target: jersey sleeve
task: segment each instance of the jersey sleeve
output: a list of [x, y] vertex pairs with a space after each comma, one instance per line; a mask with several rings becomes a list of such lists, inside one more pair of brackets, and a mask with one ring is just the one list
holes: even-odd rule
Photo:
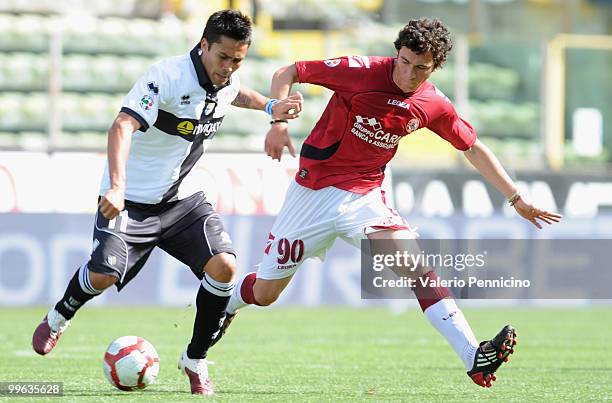
[[458, 150], [465, 151], [472, 147], [477, 139], [477, 134], [473, 127], [459, 116], [451, 102], [445, 96], [439, 98], [436, 116], [430, 117], [432, 120], [428, 126], [431, 130], [450, 143]]
[[162, 70], [156, 65], [151, 65], [148, 69], [137, 81], [126, 96], [123, 101], [121, 112], [127, 113], [139, 122], [141, 126], [139, 130], [144, 132], [156, 122], [160, 104], [169, 91], [167, 87], [167, 80]]
[[333, 59], [310, 61], [299, 61], [295, 63], [298, 75], [298, 79], [300, 83], [306, 83], [320, 85], [336, 92], [357, 92], [367, 87], [368, 83], [368, 78], [371, 67], [371, 62], [369, 57], [365, 56], [346, 56]]

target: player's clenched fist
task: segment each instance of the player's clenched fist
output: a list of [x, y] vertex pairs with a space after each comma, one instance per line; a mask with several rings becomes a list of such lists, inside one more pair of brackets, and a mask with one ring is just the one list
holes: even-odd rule
[[287, 98], [281, 100], [277, 103], [272, 106], [272, 115], [273, 119], [293, 119], [297, 118], [302, 110], [304, 100], [302, 94], [297, 90], [296, 93], [287, 97]]
[[117, 189], [109, 189], [101, 198], [99, 204], [99, 209], [102, 214], [106, 219], [110, 220], [114, 218], [123, 210], [125, 206], [124, 197], [124, 191]]

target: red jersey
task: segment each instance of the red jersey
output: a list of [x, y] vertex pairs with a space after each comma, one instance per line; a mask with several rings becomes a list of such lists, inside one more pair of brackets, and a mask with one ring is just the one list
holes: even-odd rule
[[475, 143], [477, 136], [471, 125], [459, 117], [449, 99], [432, 84], [426, 81], [414, 92], [404, 93], [392, 80], [394, 58], [384, 57], [351, 56], [321, 61], [306, 61], [296, 62], [299, 82], [320, 85], [335, 91], [319, 120], [303, 144], [300, 155], [300, 166], [295, 179], [301, 185], [315, 190], [330, 186], [356, 193], [364, 194], [381, 185], [384, 177], [384, 168], [396, 152], [400, 139], [420, 128], [427, 127], [449, 142], [458, 150], [467, 150]]

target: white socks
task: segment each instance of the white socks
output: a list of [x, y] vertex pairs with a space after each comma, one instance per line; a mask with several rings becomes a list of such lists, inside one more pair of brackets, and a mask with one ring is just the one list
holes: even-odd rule
[[226, 311], [229, 314], [233, 314], [239, 309], [248, 305], [242, 298], [241, 293], [241, 289], [243, 285], [245, 278], [254, 273], [250, 272], [246, 273], [236, 281], [234, 288], [227, 306]]
[[63, 333], [70, 324], [70, 320], [67, 320], [63, 315], [53, 308], [47, 313], [47, 322], [49, 326], [53, 332], [58, 332]]
[[234, 288], [235, 283], [232, 282], [228, 283], [224, 283], [214, 280], [211, 276], [206, 273], [204, 273], [203, 281], [202, 279], [201, 283], [203, 288], [214, 295], [221, 297], [226, 297], [231, 295]]
[[79, 269], [79, 275], [78, 277], [81, 288], [86, 294], [97, 295], [101, 294], [105, 290], [99, 290], [93, 287], [90, 282], [88, 264], [86, 261]]
[[424, 312], [430, 322], [446, 339], [463, 362], [468, 371], [472, 369], [474, 361], [474, 357], [479, 344], [476, 340], [475, 336], [463, 314], [453, 299], [444, 298], [426, 309]]

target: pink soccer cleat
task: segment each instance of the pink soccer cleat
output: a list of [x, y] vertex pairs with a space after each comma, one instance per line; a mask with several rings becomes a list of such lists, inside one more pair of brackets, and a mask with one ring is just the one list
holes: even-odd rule
[[214, 389], [213, 384], [208, 375], [208, 361], [205, 359], [190, 359], [187, 355], [186, 351], [181, 354], [178, 364], [178, 368], [183, 373], [188, 376], [190, 382], [191, 392], [193, 394], [199, 394], [209, 396], [214, 395]]
[[53, 309], [52, 308], [35, 330], [32, 339], [32, 345], [35, 352], [41, 355], [46, 355], [54, 348], [62, 334], [70, 324], [70, 320], [65, 319], [57, 310]]

